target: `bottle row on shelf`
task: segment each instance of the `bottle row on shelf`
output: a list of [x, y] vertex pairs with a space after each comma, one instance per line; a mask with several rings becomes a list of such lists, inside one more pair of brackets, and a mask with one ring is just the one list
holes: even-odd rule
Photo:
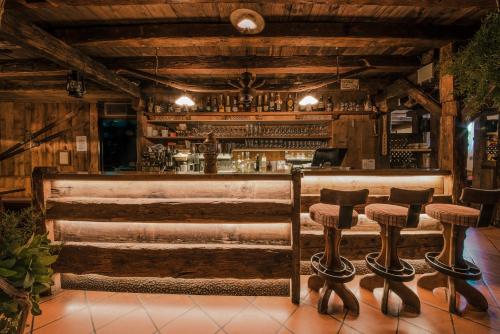
[[[286, 152], [285, 159], [273, 160], [269, 159], [264, 151], [251, 155], [249, 151], [235, 152], [230, 153], [219, 153], [217, 159], [218, 170], [222, 172], [252, 173], [259, 172], [287, 172], [298, 163], [307, 163], [312, 161], [313, 152]], [[190, 149], [184, 150], [178, 150], [174, 147], [157, 144], [148, 147], [146, 151], [143, 153], [141, 165], [142, 171], [155, 172], [174, 171], [182, 173], [189, 172], [204, 172], [204, 155], [193, 145]]]
[[204, 138], [211, 132], [215, 134], [216, 138], [229, 138], [262, 137], [267, 137], [272, 138], [281, 137], [285, 138], [290, 137], [308, 138], [313, 137], [329, 136], [329, 127], [327, 124], [293, 125], [263, 125], [259, 123], [255, 124], [235, 125], [215, 125], [203, 124], [187, 127], [184, 123], [176, 125], [174, 128], [168, 126], [148, 125], [146, 129], [146, 137], [181, 137]]
[[166, 102], [156, 103], [153, 98], [149, 98], [146, 107], [148, 113], [212, 112], [226, 113], [237, 112], [270, 112], [319, 111], [332, 112], [336, 110], [344, 112], [359, 112], [363, 111], [368, 112], [376, 111], [376, 107], [372, 102], [371, 96], [367, 95], [365, 99], [360, 99], [352, 101], [334, 101], [333, 96], [320, 95], [317, 104], [310, 104], [300, 105], [298, 94], [289, 94], [283, 99], [281, 93], [273, 93], [261, 94], [254, 97], [250, 104], [245, 104], [242, 95], [230, 95], [208, 96], [204, 98], [200, 98], [193, 106], [177, 105], [173, 103]]

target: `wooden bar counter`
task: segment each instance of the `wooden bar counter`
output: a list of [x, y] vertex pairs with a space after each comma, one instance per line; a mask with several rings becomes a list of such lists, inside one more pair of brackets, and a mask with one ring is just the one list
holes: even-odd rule
[[[86, 174], [68, 174], [52, 173], [39, 169], [33, 175], [35, 201], [46, 213], [46, 226], [52, 240], [63, 243], [59, 259], [54, 268], [58, 273], [97, 274], [114, 277], [164, 277], [185, 278], [290, 279], [292, 300], [298, 303], [300, 261], [308, 261], [311, 255], [323, 248], [323, 228], [311, 221], [308, 214], [308, 207], [319, 201], [320, 188], [351, 190], [368, 188], [370, 193], [369, 203], [386, 201], [391, 186], [413, 189], [435, 188], [434, 201], [450, 202], [451, 175], [447, 172], [435, 170], [357, 170], [313, 169], [284, 174], [262, 173], [243, 174], [223, 173], [214, 175], [194, 174], [120, 173]], [[425, 251], [438, 250], [443, 245], [439, 223], [423, 214], [419, 228], [402, 231], [401, 257], [422, 258]], [[363, 207], [356, 207], [361, 214], [357, 227], [344, 233], [342, 252], [351, 260], [362, 260], [366, 254], [379, 248], [378, 225], [364, 216]]]

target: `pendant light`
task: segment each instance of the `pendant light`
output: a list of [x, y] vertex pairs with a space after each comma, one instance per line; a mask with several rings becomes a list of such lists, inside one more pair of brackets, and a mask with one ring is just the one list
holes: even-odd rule
[[310, 94], [308, 94], [302, 98], [299, 102], [299, 105], [304, 106], [310, 105], [314, 105], [318, 103], [319, 102], [317, 98]]
[[190, 97], [185, 94], [184, 94], [175, 100], [175, 104], [179, 106], [184, 106], [191, 107], [195, 105], [195, 103]]
[[264, 18], [260, 14], [255, 11], [248, 9], [244, 8], [240, 8], [233, 11], [230, 15], [230, 21], [233, 26], [242, 34], [257, 34], [261, 32], [265, 27], [265, 23]]

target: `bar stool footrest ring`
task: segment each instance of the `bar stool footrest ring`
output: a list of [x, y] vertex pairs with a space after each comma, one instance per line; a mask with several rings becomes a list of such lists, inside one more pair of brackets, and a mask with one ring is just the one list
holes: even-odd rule
[[464, 268], [448, 266], [437, 259], [440, 253], [438, 252], [429, 252], [425, 254], [425, 259], [428, 264], [434, 269], [439, 272], [445, 275], [460, 279], [467, 280], [477, 280], [481, 279], [482, 275], [481, 270], [477, 266], [470, 262], [464, 259], [464, 263], [468, 266]]
[[356, 271], [354, 265], [348, 260], [344, 257], [340, 256], [342, 263], [342, 269], [338, 270], [333, 270], [328, 268], [322, 263], [324, 252], [320, 252], [315, 254], [311, 257], [311, 268], [313, 272], [325, 280], [329, 280], [336, 283], [343, 283], [350, 282], [354, 278]]
[[399, 259], [399, 260], [403, 267], [399, 270], [391, 270], [377, 263], [376, 259], [378, 258], [380, 252], [374, 252], [366, 255], [365, 259], [367, 266], [372, 272], [381, 277], [387, 279], [394, 281], [401, 282], [407, 282], [413, 280], [415, 275], [415, 270], [412, 265], [403, 259]]

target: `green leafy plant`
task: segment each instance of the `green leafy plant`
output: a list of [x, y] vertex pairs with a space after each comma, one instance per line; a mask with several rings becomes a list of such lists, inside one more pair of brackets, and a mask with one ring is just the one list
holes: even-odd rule
[[452, 61], [445, 68], [445, 72], [454, 75], [456, 92], [464, 99], [465, 106], [464, 111], [464, 117], [471, 119], [476, 117], [482, 109], [493, 108], [500, 109], [500, 18], [500, 14], [498, 11], [490, 14], [485, 18], [480, 28], [473, 37], [471, 41], [454, 56]]
[[52, 282], [51, 278], [53, 273], [50, 265], [56, 261], [57, 256], [51, 254], [47, 235], [41, 233], [40, 229], [42, 216], [32, 209], [27, 209], [20, 212], [6, 212], [0, 213], [0, 279], [4, 288], [0, 290], [0, 334], [6, 334], [17, 333], [18, 326], [22, 326], [26, 315], [23, 308], [29, 305], [31, 314], [36, 315], [41, 314], [39, 303], [41, 292], [50, 288]]

